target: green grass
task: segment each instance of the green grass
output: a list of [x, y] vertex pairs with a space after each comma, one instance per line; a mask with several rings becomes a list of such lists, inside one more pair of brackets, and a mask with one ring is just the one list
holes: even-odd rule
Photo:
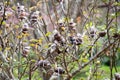
[[[100, 78], [94, 79], [91, 80], [105, 80], [107, 77], [107, 79], [110, 78], [110, 67], [108, 66], [102, 65], [101, 67], [100, 65], [99, 72], [102, 72], [102, 74], [98, 76]], [[81, 72], [74, 76], [72, 80], [87, 80], [88, 76], [89, 75], [85, 74], [89, 72], [89, 67], [87, 67], [82, 70], [81, 71]], [[119, 73], [120, 70], [120, 66], [117, 66], [117, 70], [119, 74], [120, 72]], [[113, 74], [116, 73], [115, 69], [113, 67]]]

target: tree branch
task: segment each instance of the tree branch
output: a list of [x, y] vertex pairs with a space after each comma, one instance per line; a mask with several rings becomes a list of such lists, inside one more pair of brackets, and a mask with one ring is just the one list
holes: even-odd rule
[[79, 70], [81, 70], [91, 63], [92, 61], [99, 57], [102, 53], [108, 49], [114, 44], [118, 41], [117, 40], [115, 41], [107, 46], [107, 47], [103, 49], [95, 55], [89, 60], [90, 61], [84, 64], [78, 69], [72, 73], [71, 72], [71, 76], [66, 76], [68, 77], [64, 80], [69, 80], [79, 72], [81, 71]]

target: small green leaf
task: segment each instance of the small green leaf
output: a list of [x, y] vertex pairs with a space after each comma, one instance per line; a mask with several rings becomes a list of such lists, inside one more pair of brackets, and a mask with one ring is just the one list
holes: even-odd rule
[[5, 25], [7, 23], [4, 21], [3, 20], [2, 25]]
[[51, 32], [48, 32], [44, 35], [47, 37], [51, 35]]

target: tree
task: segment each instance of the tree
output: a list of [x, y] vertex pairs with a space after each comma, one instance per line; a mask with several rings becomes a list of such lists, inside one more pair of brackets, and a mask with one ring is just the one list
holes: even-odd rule
[[113, 69], [114, 67], [117, 73], [116, 63], [116, 59], [120, 49], [119, 47], [120, 41], [120, 30], [119, 17], [120, 11], [119, 6], [120, 2], [113, 0], [103, 0], [99, 1], [95, 0], [90, 0], [91, 2], [83, 0], [36, 0], [38, 1], [30, 0], [12, 0], [12, 2], [9, 0], [5, 1], [1, 1], [0, 6], [0, 65], [0, 80], [10, 80], [10, 79], [14, 80], [18, 79], [19, 80], [26, 80], [24, 79], [32, 80], [36, 80], [40, 79], [45, 80], [70, 80], [77, 74], [87, 67], [89, 67], [89, 71], [86, 71], [87, 78], [85, 79], [92, 80], [100, 80], [104, 78], [101, 77], [102, 73], [99, 67], [102, 63], [102, 61], [105, 57], [109, 58], [110, 68], [110, 79], [113, 80], [114, 76], [113, 75]]

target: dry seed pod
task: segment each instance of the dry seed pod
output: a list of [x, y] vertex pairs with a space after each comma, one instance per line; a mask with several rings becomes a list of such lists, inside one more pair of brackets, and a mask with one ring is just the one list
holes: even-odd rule
[[76, 24], [73, 20], [72, 18], [69, 22], [69, 27], [68, 28], [71, 33], [75, 33], [76, 31], [76, 26], [75, 28]]
[[58, 43], [63, 45], [65, 42], [65, 40], [63, 36], [61, 36], [61, 34], [56, 30], [54, 30], [53, 33], [52, 41], [55, 43]]
[[89, 32], [91, 33], [89, 34], [95, 34], [95, 31], [93, 30]]
[[39, 15], [39, 11], [34, 12], [32, 13], [30, 21], [34, 23], [35, 22], [37, 22]]
[[65, 26], [64, 23], [65, 22], [60, 22], [59, 21], [58, 26], [63, 27], [61, 26]]
[[65, 31], [65, 22], [61, 19], [60, 19], [57, 24], [58, 24], [59, 28], [58, 28], [60, 32]]
[[22, 31], [22, 33], [26, 34], [28, 31], [28, 29], [27, 28], [23, 28]]
[[22, 6], [19, 5], [17, 8], [18, 14], [25, 11], [25, 10], [24, 6], [20, 5]]
[[80, 45], [82, 43], [82, 39], [78, 38], [77, 40], [76, 38], [76, 45]]
[[40, 67], [44, 67], [42, 68], [49, 66], [50, 66], [50, 65], [49, 61], [45, 60], [40, 60], [37, 65]]
[[29, 28], [29, 26], [26, 22], [23, 26], [22, 31], [24, 34], [28, 32]]
[[106, 33], [105, 31], [101, 31], [100, 33], [99, 31], [99, 37], [103, 37], [107, 34]]
[[76, 23], [72, 20], [74, 19], [70, 19], [69, 23], [69, 27], [71, 27], [76, 26]]
[[27, 14], [24, 10], [24, 12], [20, 12], [20, 15], [19, 13], [18, 18], [22, 20], [25, 19], [26, 19]]
[[0, 2], [0, 13], [4, 12], [4, 8], [3, 3]]
[[25, 57], [27, 57], [30, 50], [30, 46], [26, 46], [23, 50], [22, 56]]
[[25, 19], [26, 19], [27, 12], [26, 14], [25, 9], [26, 8], [22, 5], [20, 5], [19, 2], [17, 8], [18, 18], [22, 20]]
[[82, 38], [78, 36], [70, 36], [69, 39], [71, 44], [79, 45], [82, 44]]
[[58, 2], [62, 2], [64, 0], [55, 0]]
[[93, 25], [90, 29], [90, 32], [89, 33], [91, 38], [95, 37], [97, 29], [96, 31], [96, 29]]
[[60, 74], [64, 74], [65, 72], [65, 71], [62, 67], [58, 67], [53, 71]]
[[73, 38], [75, 37], [71, 36], [69, 38], [71, 44], [74, 44], [75, 39]]
[[75, 45], [79, 45], [82, 44], [83, 40], [82, 42], [82, 35], [79, 33], [77, 33], [77, 41], [76, 39], [77, 44]]
[[117, 38], [120, 37], [120, 34], [118, 33], [114, 33], [113, 36], [113, 38]]
[[55, 34], [54, 36], [54, 40], [61, 41], [61, 37], [60, 34]]

